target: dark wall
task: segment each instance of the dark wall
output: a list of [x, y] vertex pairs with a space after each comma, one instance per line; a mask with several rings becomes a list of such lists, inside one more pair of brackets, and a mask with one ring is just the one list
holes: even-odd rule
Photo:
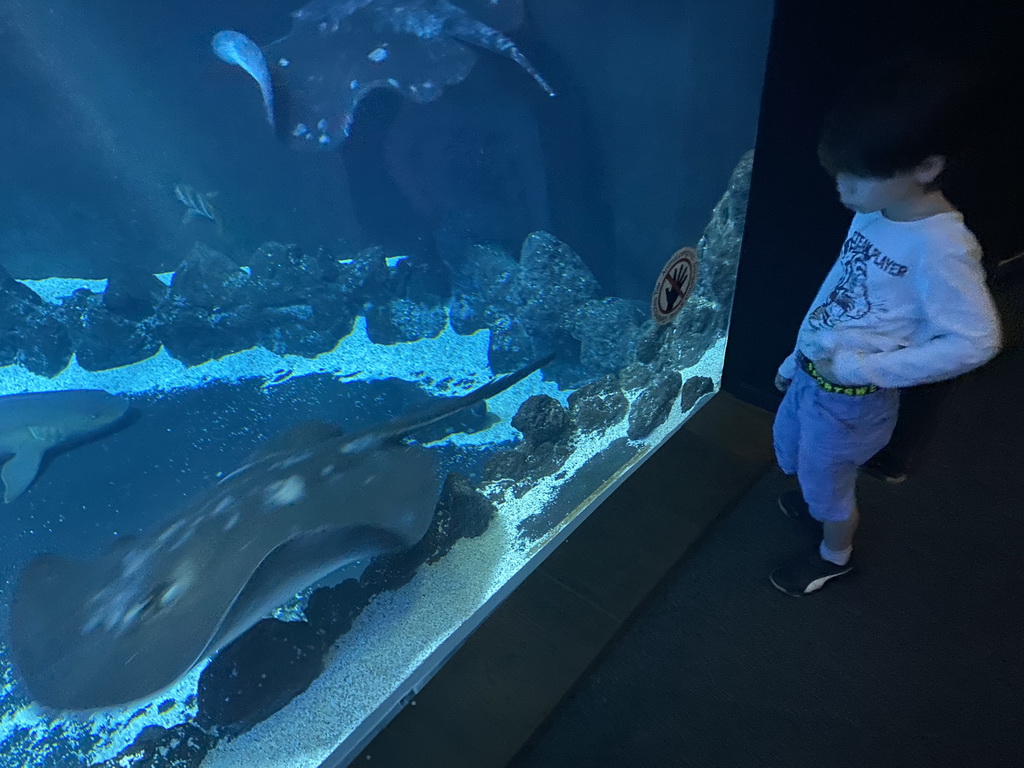
[[1020, 4], [993, 0], [923, 2], [862, 0], [856, 3], [823, 3], [812, 0], [777, 0], [768, 57], [748, 212], [724, 375], [724, 390], [759, 406], [774, 409], [782, 397], [772, 386], [777, 367], [792, 349], [800, 321], [839, 251], [852, 215], [838, 203], [831, 179], [818, 167], [815, 151], [821, 120], [848, 81], [866, 61], [908, 50], [918, 50], [961, 61], [976, 73], [981, 102], [976, 156], [947, 190], [984, 247], [988, 266], [1024, 248], [1021, 210], [1024, 200], [1018, 189], [1024, 174], [1018, 127], [1022, 106], [1024, 11]]

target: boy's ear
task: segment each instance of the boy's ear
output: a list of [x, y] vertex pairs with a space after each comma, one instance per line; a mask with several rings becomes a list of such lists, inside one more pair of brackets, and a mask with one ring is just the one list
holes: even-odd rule
[[926, 157], [914, 170], [913, 174], [917, 182], [923, 185], [930, 184], [934, 182], [946, 167], [946, 160], [945, 156], [937, 155]]

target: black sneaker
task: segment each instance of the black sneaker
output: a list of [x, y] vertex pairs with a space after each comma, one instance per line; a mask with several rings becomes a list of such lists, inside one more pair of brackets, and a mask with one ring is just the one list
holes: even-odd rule
[[907, 478], [907, 472], [904, 463], [898, 460], [892, 459], [882, 454], [877, 454], [858, 468], [870, 476], [888, 483], [895, 484], [904, 482]]
[[778, 506], [785, 516], [820, 534], [822, 530], [821, 522], [812, 517], [807, 504], [799, 490], [792, 490], [781, 493], [777, 500]]
[[794, 596], [802, 596], [821, 589], [830, 579], [850, 573], [853, 569], [852, 561], [843, 566], [824, 560], [816, 549], [793, 556], [770, 574], [771, 583], [779, 590]]

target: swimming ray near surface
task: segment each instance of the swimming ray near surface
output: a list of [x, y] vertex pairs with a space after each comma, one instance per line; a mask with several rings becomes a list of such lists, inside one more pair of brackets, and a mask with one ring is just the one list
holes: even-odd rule
[[11, 652], [17, 674], [35, 701], [57, 709], [85, 711], [125, 705], [154, 695], [174, 684], [202, 659], [217, 652], [293, 595], [346, 564], [413, 547], [429, 529], [443, 481], [435, 453], [417, 444], [401, 442], [417, 430], [507, 389], [551, 361], [547, 357], [460, 397], [447, 398], [420, 411], [350, 435], [322, 422], [305, 424], [268, 443], [254, 457], [197, 498], [168, 525], [142, 538], [118, 540], [106, 553], [89, 562], [48, 554], [37, 557], [22, 570], [15, 588], [11, 612]]
[[523, 17], [523, 0], [314, 0], [293, 13], [292, 32], [263, 48], [236, 30], [219, 32], [213, 39], [213, 49], [220, 59], [241, 66], [260, 86], [269, 119], [279, 135], [296, 148], [334, 148], [348, 137], [359, 102], [374, 89], [387, 87], [420, 104], [439, 99], [445, 88], [463, 81], [473, 68], [479, 48], [511, 59], [530, 74], [547, 94], [555, 96], [553, 89], [502, 30], [516, 26]]

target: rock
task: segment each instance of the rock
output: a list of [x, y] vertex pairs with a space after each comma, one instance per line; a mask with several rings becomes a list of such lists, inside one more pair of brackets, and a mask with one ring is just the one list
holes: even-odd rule
[[483, 496], [466, 476], [456, 473], [449, 473], [445, 481], [431, 527], [420, 544], [426, 551], [425, 563], [436, 562], [446, 555], [459, 539], [478, 537], [485, 532], [495, 514], [495, 505]]
[[[700, 265], [698, 278], [694, 293], [714, 303], [726, 324], [732, 301], [743, 236], [753, 161], [753, 149], [744, 154], [731, 174], [726, 191], [713, 210], [712, 216], [698, 245]], [[726, 326], [720, 322], [719, 327], [724, 330]]]
[[0, 366], [19, 365], [38, 375], [52, 377], [64, 369], [70, 361], [73, 347], [68, 328], [73, 322], [63, 306], [46, 304], [40, 296], [23, 284], [14, 279], [0, 266]]
[[200, 675], [196, 724], [205, 729], [215, 729], [219, 735], [235, 736], [242, 733], [273, 714], [306, 689], [322, 671], [324, 656], [331, 643], [326, 634], [306, 622], [283, 622], [276, 619], [263, 619], [218, 653]]
[[232, 308], [207, 309], [190, 305], [180, 296], [172, 295], [158, 309], [155, 321], [155, 333], [168, 353], [188, 366], [195, 365], [255, 346], [258, 342], [262, 323], [255, 309], [248, 304]]
[[581, 431], [588, 432], [602, 431], [621, 420], [629, 410], [629, 401], [621, 391], [615, 379], [609, 376], [584, 386], [569, 395], [568, 400], [571, 417]]
[[446, 309], [442, 306], [428, 306], [402, 298], [382, 303], [372, 302], [366, 306], [366, 316], [367, 334], [371, 341], [377, 344], [390, 345], [402, 342], [411, 342], [426, 338], [435, 338], [443, 331], [448, 318]]
[[571, 446], [564, 442], [544, 442], [531, 447], [522, 446], [496, 453], [484, 466], [483, 475], [485, 480], [512, 487], [514, 496], [519, 498], [532, 488], [541, 480], [557, 473], [561, 468], [572, 452]]
[[137, 322], [153, 315], [157, 307], [167, 295], [168, 287], [160, 279], [150, 273], [134, 269], [113, 272], [108, 279], [107, 285], [102, 295], [103, 306], [110, 313], [125, 320]]
[[169, 297], [178, 300], [190, 308], [213, 310], [220, 310], [236, 306], [243, 302], [241, 292], [248, 282], [249, 275], [225, 255], [200, 243], [196, 243], [192, 250], [176, 269], [170, 283]]
[[686, 380], [682, 387], [681, 391], [680, 400], [681, 412], [685, 414], [692, 409], [698, 400], [705, 395], [714, 391], [714, 384], [711, 378], [704, 376], [694, 376]]
[[91, 765], [90, 768], [194, 768], [200, 764], [216, 742], [216, 737], [190, 721], [167, 729], [158, 725], [150, 725], [143, 729], [132, 743], [113, 759]]
[[634, 360], [636, 345], [644, 316], [636, 302], [614, 297], [600, 299], [592, 299], [578, 308], [572, 317], [570, 330], [574, 338], [580, 341], [580, 362], [590, 378], [616, 372]]
[[637, 362], [628, 366], [619, 373], [619, 383], [623, 391], [627, 391], [647, 388], [653, 380], [658, 370], [655, 366]]
[[534, 447], [542, 443], [557, 441], [567, 436], [572, 428], [572, 421], [568, 412], [557, 400], [547, 395], [533, 395], [521, 404], [517, 412], [511, 421], [511, 426], [522, 433], [527, 446]]
[[681, 388], [682, 378], [678, 371], [668, 371], [658, 375], [633, 404], [629, 416], [628, 437], [632, 440], [639, 440], [647, 437], [658, 427], [665, 422], [671, 410], [673, 403]]
[[77, 293], [66, 305], [69, 311], [69, 318], [75, 318], [69, 324], [77, 362], [84, 370], [95, 371], [104, 370], [132, 364], [147, 358], [159, 352], [160, 342], [154, 337], [152, 323], [145, 319], [132, 319], [121, 313], [111, 311], [106, 300], [107, 293], [99, 294], [83, 291]]
[[362, 588], [356, 579], [348, 579], [335, 586], [319, 588], [313, 591], [308, 600], [304, 612], [309, 624], [326, 633], [326, 637], [332, 642], [349, 630], [354, 620], [369, 602], [370, 594]]

